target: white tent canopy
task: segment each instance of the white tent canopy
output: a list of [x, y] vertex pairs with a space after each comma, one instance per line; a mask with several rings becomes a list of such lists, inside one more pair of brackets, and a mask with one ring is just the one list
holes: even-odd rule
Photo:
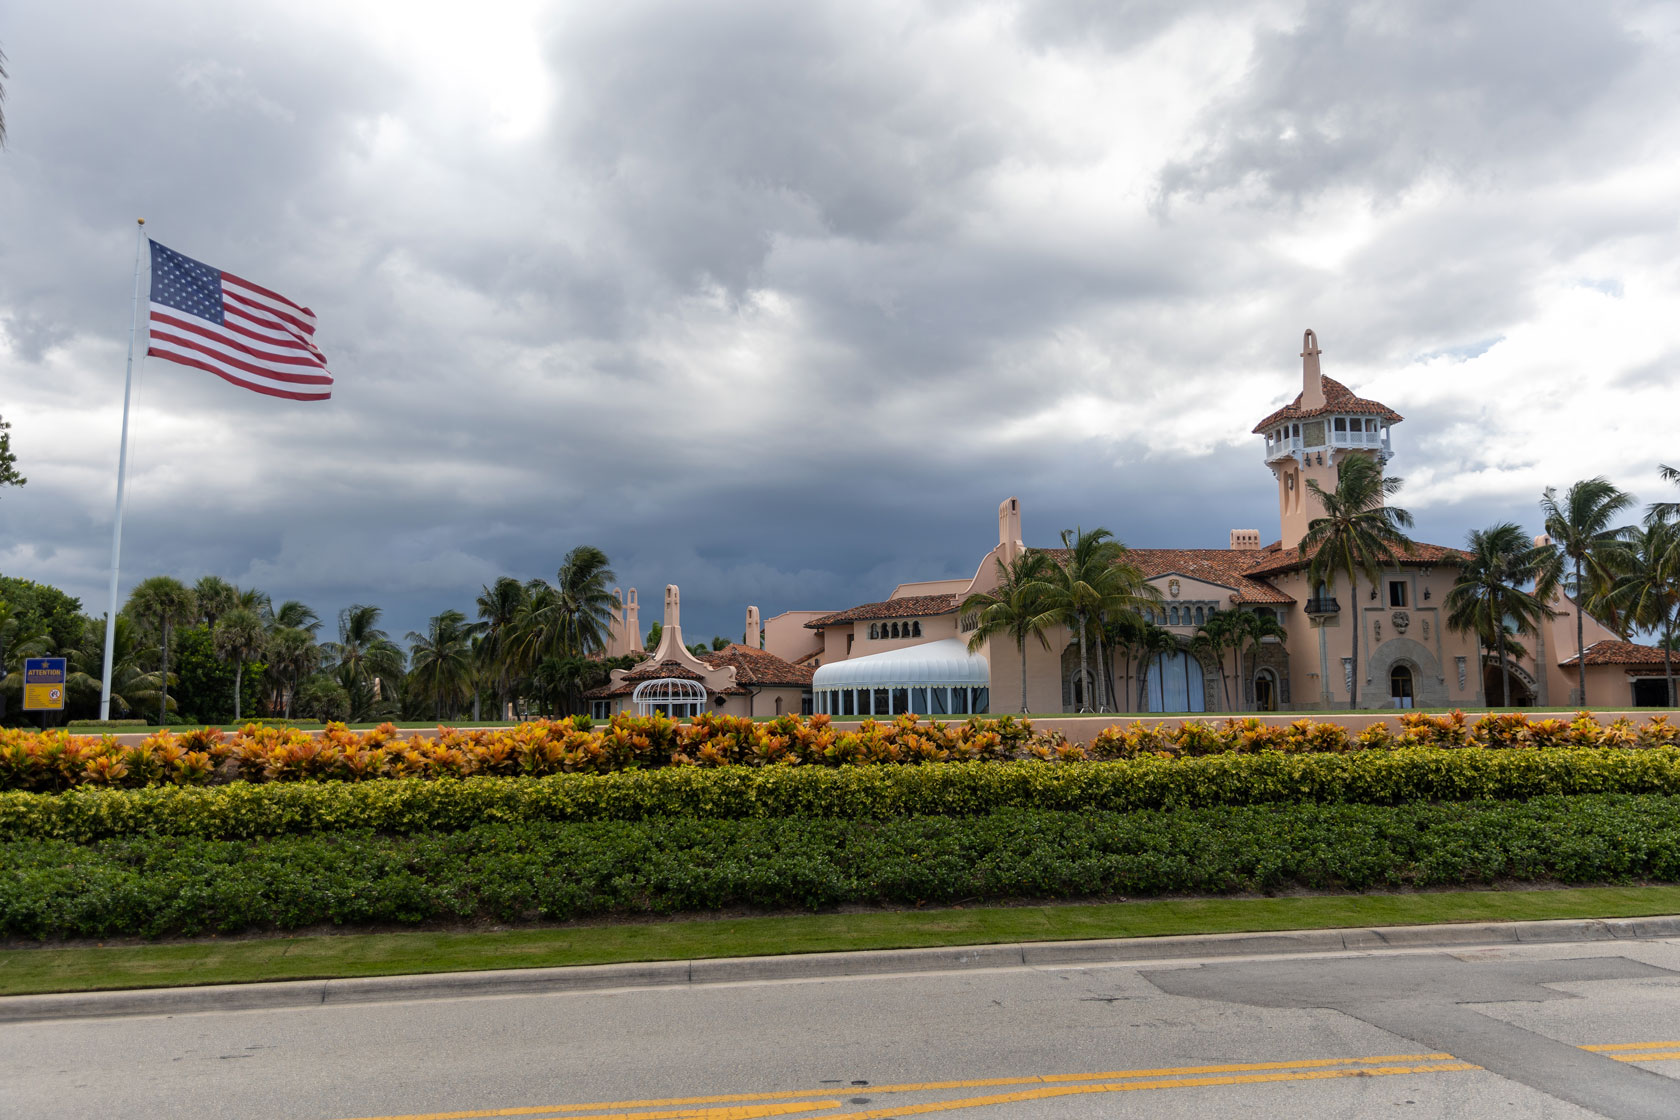
[[816, 670], [812, 685], [817, 711], [837, 716], [894, 715], [906, 712], [933, 715], [965, 715], [989, 710], [989, 667], [985, 659], [969, 651], [962, 639], [949, 638], [822, 665]]

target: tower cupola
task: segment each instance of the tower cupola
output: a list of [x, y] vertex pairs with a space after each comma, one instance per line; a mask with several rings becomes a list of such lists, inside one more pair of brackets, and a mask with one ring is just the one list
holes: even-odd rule
[[1294, 549], [1311, 521], [1324, 513], [1304, 484], [1310, 478], [1326, 491], [1334, 487], [1337, 463], [1350, 454], [1374, 455], [1384, 462], [1392, 457], [1391, 427], [1404, 418], [1382, 403], [1355, 396], [1346, 386], [1321, 374], [1321, 351], [1315, 331], [1309, 329], [1304, 332], [1302, 353], [1302, 389], [1293, 402], [1269, 415], [1252, 430], [1263, 437], [1265, 461], [1278, 481], [1282, 545]]

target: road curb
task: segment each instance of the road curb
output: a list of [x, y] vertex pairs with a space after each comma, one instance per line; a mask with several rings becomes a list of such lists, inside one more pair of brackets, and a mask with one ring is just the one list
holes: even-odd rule
[[542, 968], [0, 997], [0, 1023], [293, 1008], [359, 1003], [703, 985], [778, 980], [816, 980], [860, 976], [1008, 968], [1130, 964], [1211, 958], [1575, 942], [1605, 942], [1680, 937], [1680, 915], [1667, 916], [1359, 928], [1000, 944]]

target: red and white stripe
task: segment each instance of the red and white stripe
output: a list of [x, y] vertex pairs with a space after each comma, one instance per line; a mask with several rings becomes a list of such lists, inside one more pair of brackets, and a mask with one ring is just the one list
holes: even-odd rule
[[270, 290], [225, 272], [221, 273], [224, 319], [221, 325], [155, 302], [150, 303], [150, 337], [147, 354], [213, 373], [234, 384], [267, 395], [300, 401], [330, 400], [333, 378], [313, 338], [316, 322], [313, 312]]

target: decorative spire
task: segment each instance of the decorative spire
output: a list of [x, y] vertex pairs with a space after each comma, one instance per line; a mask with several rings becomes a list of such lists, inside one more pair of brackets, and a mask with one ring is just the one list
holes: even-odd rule
[[1324, 407], [1326, 400], [1323, 389], [1320, 362], [1321, 351], [1315, 333], [1311, 328], [1304, 332], [1302, 357], [1303, 361], [1303, 385], [1300, 405], [1301, 409], [1308, 411]]

